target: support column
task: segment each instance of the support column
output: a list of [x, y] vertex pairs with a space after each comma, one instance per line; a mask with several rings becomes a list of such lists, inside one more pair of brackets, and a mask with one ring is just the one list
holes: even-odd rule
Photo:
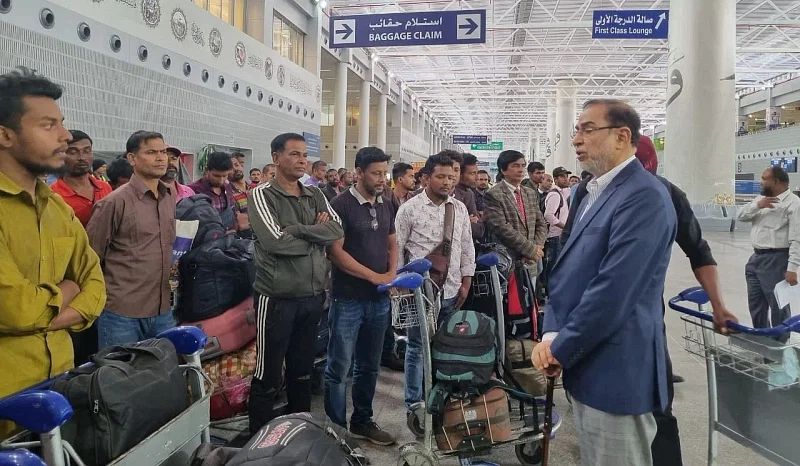
[[557, 91], [557, 96], [555, 112], [555, 154], [554, 167], [562, 166], [573, 172], [576, 171], [577, 163], [576, 156], [572, 144], [572, 132], [575, 125], [576, 109], [576, 104], [575, 97], [576, 89], [573, 87], [576, 83], [572, 80], [557, 81], [560, 87]]
[[365, 147], [369, 146], [370, 114], [370, 103], [371, 83], [370, 79], [366, 79], [361, 82], [360, 97], [359, 126], [359, 135], [358, 139], [359, 149]]
[[347, 86], [348, 64], [346, 61], [342, 61], [337, 64], [335, 80], [334, 127], [333, 166], [337, 168], [345, 167], [346, 161], [345, 153], [346, 147], [347, 111]]
[[424, 140], [424, 110], [420, 101], [418, 101], [418, 110], [417, 108], [418, 113], [417, 126], [416, 133], [418, 137]]
[[735, 126], [736, 113], [735, 88], [736, 5], [733, 0], [714, 2], [699, 2], [695, 0], [671, 0], [670, 5], [669, 55], [667, 101], [666, 114], [667, 120], [665, 144], [665, 176], [684, 191], [692, 204], [713, 203], [733, 205], [735, 138], [730, 129]]
[[743, 135], [749, 133], [749, 118], [747, 114], [743, 112], [741, 101], [737, 96], [736, 100], [737, 116], [737, 123], [735, 131], [737, 135]]
[[770, 86], [765, 89], [765, 96], [766, 110], [765, 114], [766, 122], [766, 129], [771, 130], [778, 129], [781, 124], [781, 108], [778, 106], [773, 106], [773, 88]]
[[402, 85], [400, 85], [399, 90], [397, 101], [392, 119], [392, 126], [400, 128], [402, 133], [403, 128], [404, 112], [404, 103], [405, 87]]
[[414, 99], [409, 99], [409, 128], [408, 130], [411, 134], [416, 135], [416, 122], [417, 116], [416, 107], [416, 103]]
[[548, 114], [546, 122], [546, 128], [545, 151], [544, 156], [545, 160], [544, 164], [546, 172], [551, 172], [556, 167], [554, 146], [555, 148], [555, 107], [552, 102], [548, 102]]
[[378, 102], [377, 110], [376, 133], [376, 146], [382, 150], [386, 151], [387, 129], [387, 101], [388, 97], [385, 92], [381, 92]]

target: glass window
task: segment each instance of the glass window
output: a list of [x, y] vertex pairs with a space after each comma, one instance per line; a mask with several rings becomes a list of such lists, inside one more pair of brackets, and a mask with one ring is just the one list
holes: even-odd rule
[[304, 43], [304, 39], [305, 35], [298, 29], [277, 14], [275, 14], [273, 20], [273, 49], [282, 56], [303, 67]]
[[196, 5], [205, 10], [206, 10], [226, 23], [231, 25], [244, 32], [246, 21], [246, 4], [247, 0], [192, 0]]

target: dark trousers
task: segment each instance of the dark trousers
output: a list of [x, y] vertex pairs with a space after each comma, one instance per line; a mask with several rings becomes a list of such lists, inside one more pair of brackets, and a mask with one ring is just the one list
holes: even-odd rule
[[389, 297], [384, 297], [374, 301], [365, 301], [337, 298], [332, 300], [328, 318], [330, 333], [327, 355], [327, 366], [325, 372], [325, 393], [324, 398], [326, 414], [334, 423], [343, 427], [347, 427], [346, 413], [347, 409], [347, 382], [348, 372], [353, 368], [352, 396], [353, 404], [353, 413], [350, 421], [350, 426], [364, 426], [372, 420], [373, 415], [372, 404], [374, 398], [386, 325], [391, 320]]
[[387, 363], [391, 361], [394, 356], [394, 352], [395, 338], [394, 331], [393, 327], [391, 323], [391, 314], [390, 316], [388, 325], [384, 333], [384, 337], [382, 350], [381, 363]]
[[546, 240], [544, 248], [543, 270], [540, 276], [541, 282], [546, 295], [547, 291], [547, 286], [549, 277], [560, 253], [561, 247], [560, 237], [551, 237]]
[[749, 310], [754, 328], [767, 328], [778, 325], [791, 316], [790, 307], [779, 308], [774, 293], [774, 288], [776, 284], [784, 280], [788, 265], [789, 254], [787, 250], [768, 250], [768, 252], [756, 253], [751, 256], [745, 267], [745, 272], [748, 296]]
[[249, 402], [250, 433], [255, 433], [276, 416], [273, 411], [274, 402], [281, 385], [281, 373], [284, 360], [286, 364], [287, 413], [308, 412], [311, 408], [311, 380], [317, 345], [318, 326], [323, 312], [324, 294], [304, 299], [287, 299], [271, 298], [255, 293], [254, 300], [257, 311], [257, 359], [256, 370], [252, 380]]
[[[672, 407], [674, 396], [673, 369], [666, 341], [666, 328], [664, 325], [665, 345], [665, 355], [667, 372], [666, 377], [668, 392], [668, 396], [667, 405], [663, 411], [655, 411], [653, 414], [657, 424], [657, 433], [651, 445], [651, 449], [653, 457], [653, 466], [682, 466], [682, 458], [678, 422], [672, 412]], [[662, 314], [666, 311], [662, 300]]]

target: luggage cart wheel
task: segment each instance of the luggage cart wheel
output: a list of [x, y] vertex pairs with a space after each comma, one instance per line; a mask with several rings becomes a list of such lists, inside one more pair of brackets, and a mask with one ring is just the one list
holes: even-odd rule
[[407, 425], [409, 429], [418, 439], [424, 436], [424, 420], [425, 411], [424, 404], [418, 403], [423, 406], [420, 408], [412, 408], [412, 410], [407, 416]]
[[528, 443], [517, 445], [515, 447], [515, 451], [517, 458], [522, 465], [527, 466], [538, 466], [542, 464], [542, 452], [541, 441], [533, 441]]
[[420, 443], [414, 442], [402, 446], [399, 452], [400, 454], [398, 462], [398, 466], [438, 466], [439, 464], [438, 460], [431, 451], [427, 449]]

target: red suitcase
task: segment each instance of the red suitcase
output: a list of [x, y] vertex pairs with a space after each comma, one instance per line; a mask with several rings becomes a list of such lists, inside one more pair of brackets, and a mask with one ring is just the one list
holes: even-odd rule
[[201, 355], [201, 360], [207, 360], [239, 350], [256, 338], [257, 331], [256, 326], [256, 315], [252, 297], [248, 297], [245, 301], [218, 316], [191, 324], [202, 329], [208, 337], [208, 341]]

